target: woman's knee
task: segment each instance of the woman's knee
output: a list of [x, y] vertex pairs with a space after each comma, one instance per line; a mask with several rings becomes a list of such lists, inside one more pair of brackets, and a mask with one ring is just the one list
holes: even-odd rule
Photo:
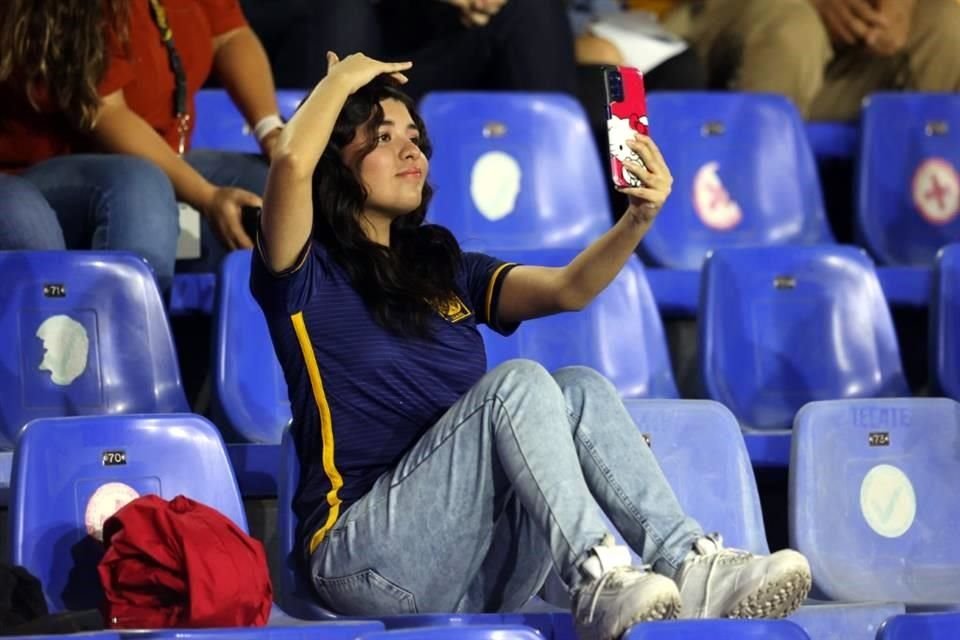
[[519, 358], [505, 361], [489, 371], [488, 375], [494, 377], [496, 386], [517, 385], [537, 389], [556, 386], [550, 374], [540, 363], [533, 360]]
[[617, 390], [609, 379], [594, 369], [586, 366], [568, 366], [554, 371], [552, 376], [563, 392], [570, 390], [579, 390], [590, 396], [598, 396], [603, 395], [619, 397]]
[[95, 244], [106, 249], [132, 251], [145, 258], [153, 269], [162, 290], [169, 286], [173, 276], [179, 227], [179, 211], [175, 194], [171, 182], [164, 172], [152, 162], [137, 157], [116, 155], [93, 161], [89, 171], [102, 187], [97, 229], [94, 234]]
[[960, 91], [960, 64], [943, 64], [945, 60], [960, 60], [960, 39], [957, 35], [960, 31], [960, 4], [955, 0], [922, 0], [916, 5], [910, 38], [908, 55], [911, 59], [911, 79], [908, 89], [922, 91], [951, 92]]
[[0, 174], [0, 249], [9, 250], [57, 250], [65, 248], [63, 236], [56, 214], [42, 194], [32, 183], [19, 177]]

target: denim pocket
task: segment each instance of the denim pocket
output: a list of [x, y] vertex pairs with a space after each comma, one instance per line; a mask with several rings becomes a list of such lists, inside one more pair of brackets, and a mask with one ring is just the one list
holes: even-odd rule
[[372, 569], [368, 569], [347, 576], [331, 578], [318, 576], [314, 578], [315, 587], [323, 605], [340, 614], [347, 615], [383, 615], [413, 613], [417, 611], [414, 595], [385, 578]]

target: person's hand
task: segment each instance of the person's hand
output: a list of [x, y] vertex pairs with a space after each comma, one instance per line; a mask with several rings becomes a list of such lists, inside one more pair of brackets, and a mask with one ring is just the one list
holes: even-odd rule
[[242, 224], [242, 206], [262, 206], [262, 199], [253, 193], [239, 188], [229, 187], [217, 187], [214, 192], [210, 202], [203, 210], [213, 230], [226, 248], [230, 250], [252, 248], [253, 244], [252, 240], [245, 231]]
[[885, 14], [888, 24], [886, 28], [874, 28], [865, 36], [864, 43], [869, 51], [878, 56], [892, 56], [898, 54], [906, 47], [911, 27], [912, 17], [907, 9], [901, 5], [897, 4], [889, 6]]
[[501, 9], [506, 4], [507, 0], [441, 0], [455, 6], [461, 11], [461, 22], [466, 28], [480, 27], [485, 26]]
[[624, 167], [641, 181], [642, 186], [622, 188], [619, 190], [629, 196], [629, 204], [626, 215], [632, 216], [635, 221], [641, 223], [650, 223], [658, 214], [672, 189], [673, 177], [659, 149], [650, 137], [638, 133], [633, 139], [627, 140], [627, 144], [642, 160], [643, 164], [624, 160]]
[[865, 43], [867, 37], [872, 31], [885, 29], [889, 27], [887, 19], [869, 0], [811, 0], [822, 19], [832, 40], [837, 43], [845, 45], [855, 45]]
[[328, 69], [327, 77], [336, 79], [343, 83], [351, 94], [369, 83], [380, 74], [388, 74], [400, 83], [405, 84], [408, 79], [402, 72], [412, 67], [411, 61], [392, 63], [379, 61], [368, 57], [361, 53], [351, 54], [341, 61], [334, 52], [328, 51], [327, 56]]

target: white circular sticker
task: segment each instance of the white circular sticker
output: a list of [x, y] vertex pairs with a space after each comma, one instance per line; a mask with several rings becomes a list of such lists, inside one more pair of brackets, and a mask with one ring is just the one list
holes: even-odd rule
[[484, 217], [491, 221], [496, 221], [504, 218], [513, 212], [520, 192], [522, 173], [519, 163], [510, 155], [501, 151], [491, 151], [479, 157], [472, 168], [470, 182], [470, 192], [474, 205]]
[[83, 325], [66, 315], [61, 314], [48, 317], [37, 329], [36, 336], [42, 340], [44, 351], [43, 359], [39, 366], [40, 371], [50, 371], [52, 383], [62, 386], [69, 385], [84, 372], [87, 366], [89, 347], [89, 338]]
[[886, 464], [881, 464], [874, 467], [865, 475], [860, 488], [860, 504], [862, 513], [867, 523], [875, 532], [884, 537], [895, 538], [902, 536], [912, 525], [916, 514], [916, 497], [912, 484], [906, 474], [897, 467]]
[[109, 482], [99, 487], [92, 495], [86, 504], [84, 522], [87, 533], [98, 540], [102, 542], [103, 538], [103, 525], [106, 519], [112, 516], [128, 503], [139, 497], [138, 492], [128, 485], [118, 482]]
[[702, 166], [695, 175], [693, 187], [693, 202], [696, 213], [706, 226], [716, 230], [723, 231], [731, 229], [741, 222], [743, 216], [739, 205], [730, 195], [723, 183], [718, 173], [719, 163], [711, 162]]
[[942, 158], [929, 158], [919, 165], [914, 175], [912, 183], [912, 194], [914, 203], [921, 216], [928, 222], [935, 225], [945, 225], [955, 219], [960, 211], [960, 178], [955, 168], [949, 161]]

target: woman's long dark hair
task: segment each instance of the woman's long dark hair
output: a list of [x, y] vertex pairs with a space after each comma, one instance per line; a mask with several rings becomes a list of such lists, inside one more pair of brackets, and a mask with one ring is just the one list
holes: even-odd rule
[[38, 88], [48, 93], [56, 106], [75, 127], [86, 130], [92, 128], [100, 102], [97, 87], [103, 76], [108, 62], [108, 46], [114, 38], [126, 44], [129, 14], [129, 0], [1, 0], [0, 5], [0, 82], [10, 81], [21, 85], [33, 107], [38, 108], [35, 98]]
[[[423, 224], [433, 189], [425, 182], [420, 205], [414, 211], [393, 219], [390, 230], [390, 246], [386, 247], [369, 240], [361, 227], [359, 217], [368, 195], [359, 178], [359, 163], [377, 146], [377, 132], [384, 119], [381, 100], [395, 99], [406, 106], [420, 134], [419, 148], [429, 159], [431, 148], [424, 125], [411, 99], [399, 90], [392, 79], [382, 76], [351, 95], [339, 115], [329, 142], [316, 168], [313, 179], [314, 237], [326, 247], [330, 255], [346, 272], [352, 284], [380, 325], [397, 334], [424, 337], [430, 334], [429, 323], [437, 305], [447, 301], [455, 290], [455, 280], [461, 257], [459, 245], [451, 233], [443, 227]], [[351, 167], [344, 162], [343, 149], [355, 139], [359, 131], [365, 134], [366, 142]]]

